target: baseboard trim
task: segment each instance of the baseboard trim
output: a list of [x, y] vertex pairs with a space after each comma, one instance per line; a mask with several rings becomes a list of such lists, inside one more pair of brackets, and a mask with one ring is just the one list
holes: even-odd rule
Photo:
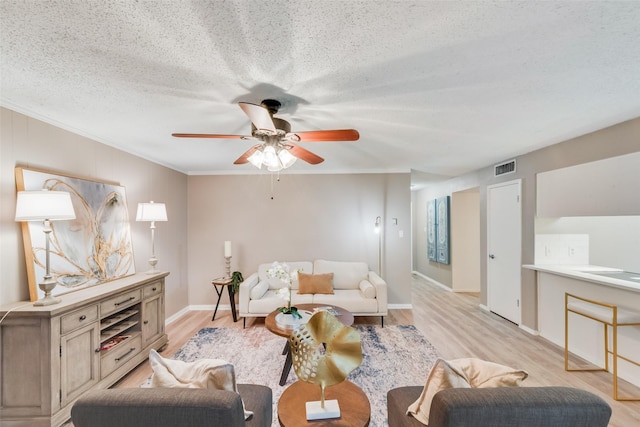
[[417, 271], [412, 271], [412, 275], [413, 274], [422, 278], [430, 283], [450, 292], [453, 292], [453, 289], [429, 277]]
[[524, 325], [519, 325], [519, 328], [530, 334], [535, 336], [539, 336], [540, 335], [539, 331], [535, 330]]
[[411, 309], [413, 308], [412, 304], [388, 304], [388, 309]]
[[[539, 331], [533, 329], [527, 326], [521, 324], [517, 326], [524, 331], [530, 334], [536, 336], [540, 336]], [[479, 308], [483, 311], [484, 311], [488, 313], [492, 313], [491, 312], [487, 305], [481, 304], [480, 303]]]
[[170, 324], [177, 320], [189, 311], [190, 311], [190, 307], [188, 306], [180, 310], [165, 320], [165, 326]]

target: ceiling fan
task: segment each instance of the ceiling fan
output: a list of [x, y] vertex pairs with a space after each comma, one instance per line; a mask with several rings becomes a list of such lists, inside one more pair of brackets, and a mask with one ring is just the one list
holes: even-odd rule
[[288, 121], [273, 117], [282, 105], [279, 101], [271, 99], [264, 99], [260, 105], [244, 102], [239, 102], [239, 106], [251, 121], [251, 136], [242, 135], [173, 133], [172, 136], [183, 138], [211, 138], [256, 140], [261, 142], [252, 147], [235, 160], [233, 164], [240, 164], [251, 163], [260, 169], [263, 164], [271, 171], [278, 171], [292, 165], [297, 158], [314, 165], [323, 162], [323, 158], [297, 145], [298, 142], [323, 142], [346, 141], [356, 141], [360, 138], [358, 131], [354, 129], [330, 130], [291, 132], [291, 127]]

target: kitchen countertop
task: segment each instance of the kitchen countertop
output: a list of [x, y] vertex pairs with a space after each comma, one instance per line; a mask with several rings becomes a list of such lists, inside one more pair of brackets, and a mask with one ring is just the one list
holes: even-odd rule
[[[525, 268], [541, 272], [549, 273], [590, 282], [636, 292], [640, 292], [640, 273], [635, 273], [629, 274], [621, 269], [600, 266], [588, 265], [542, 265], [538, 264], [530, 265], [522, 265]], [[628, 280], [609, 276], [599, 275], [596, 273], [626, 273], [620, 275], [622, 276], [635, 278], [638, 277], [638, 279]]]

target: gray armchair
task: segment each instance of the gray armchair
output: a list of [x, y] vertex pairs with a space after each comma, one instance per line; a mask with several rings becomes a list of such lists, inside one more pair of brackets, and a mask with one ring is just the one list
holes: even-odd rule
[[[272, 427], [272, 390], [265, 386], [258, 385], [238, 384], [238, 393], [222, 390], [174, 388], [129, 388], [100, 390], [89, 392], [74, 403], [71, 412], [71, 419], [75, 427], [184, 427], [211, 427], [215, 426], [234, 427]], [[242, 401], [247, 410], [253, 412], [252, 416], [245, 422]]]
[[[567, 427], [607, 427], [611, 414], [611, 408], [603, 399], [589, 392], [575, 388], [561, 387], [501, 387], [497, 388], [456, 388], [442, 390], [435, 394], [430, 407], [429, 418], [429, 427], [464, 427], [468, 426], [481, 427]], [[387, 399], [389, 425], [395, 427], [425, 427], [422, 423], [406, 413], [408, 406], [418, 398], [422, 392], [423, 386], [408, 386], [394, 389], [388, 392]]]

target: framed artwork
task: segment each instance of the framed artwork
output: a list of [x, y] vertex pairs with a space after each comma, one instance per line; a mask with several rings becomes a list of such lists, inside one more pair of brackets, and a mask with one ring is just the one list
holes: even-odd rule
[[[50, 261], [50, 272], [57, 285], [51, 294], [56, 295], [109, 281], [135, 273], [135, 269], [125, 188], [117, 184], [78, 178], [39, 170], [17, 167], [15, 171], [17, 191], [45, 189], [70, 192], [76, 218], [75, 220], [51, 222]], [[45, 244], [44, 223], [39, 221], [22, 222], [22, 229], [31, 302], [43, 298], [44, 292], [38, 286], [45, 274]]]
[[444, 264], [449, 264], [450, 260], [449, 241], [449, 214], [450, 196], [445, 196], [440, 198], [436, 199], [436, 225], [437, 223], [436, 240], [437, 262]]
[[436, 199], [427, 202], [427, 255], [428, 259], [433, 261], [437, 261], [436, 242]]

